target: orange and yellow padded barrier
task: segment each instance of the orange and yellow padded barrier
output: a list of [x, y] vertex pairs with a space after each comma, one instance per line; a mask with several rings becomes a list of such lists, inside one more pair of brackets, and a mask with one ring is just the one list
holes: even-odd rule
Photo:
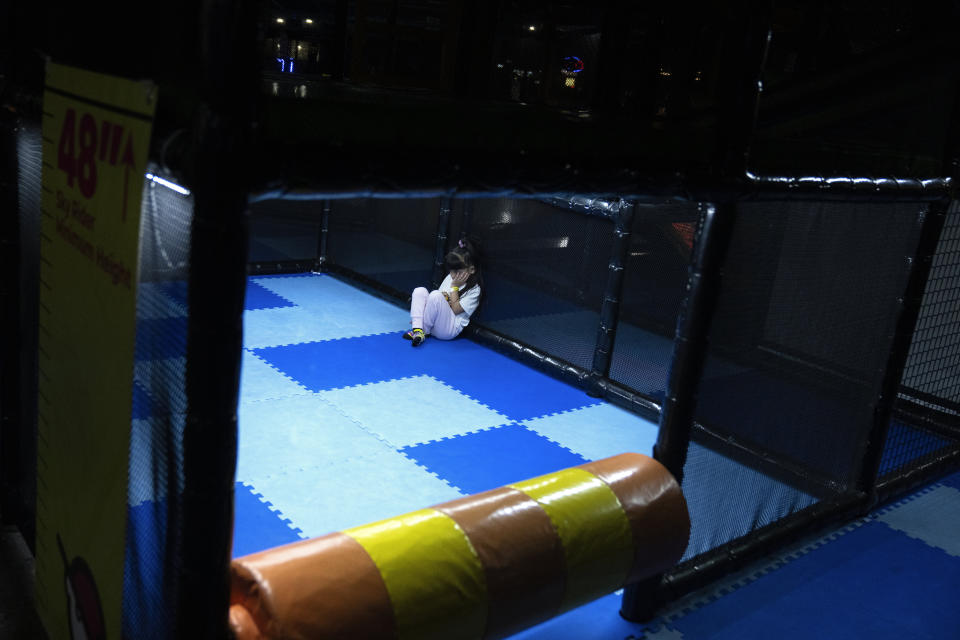
[[232, 564], [231, 625], [237, 639], [344, 639], [379, 638], [455, 640], [504, 637], [639, 580], [663, 572], [679, 560], [687, 546], [690, 524], [686, 503], [677, 482], [661, 464], [642, 454], [626, 453], [381, 521], [235, 559]]

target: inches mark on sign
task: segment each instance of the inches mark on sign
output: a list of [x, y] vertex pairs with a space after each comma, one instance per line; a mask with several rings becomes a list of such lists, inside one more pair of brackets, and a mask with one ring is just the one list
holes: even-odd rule
[[84, 632], [107, 638], [121, 638], [123, 577], [136, 317], [136, 294], [141, 198], [156, 97], [153, 83], [133, 81], [49, 63], [44, 93], [40, 316], [38, 413], [39, 417], [36, 588], [37, 609], [50, 637], [64, 638]]
[[129, 190], [130, 173], [135, 168], [134, 134], [121, 124], [104, 119], [98, 125], [96, 117], [88, 111], [77, 112], [75, 108], [66, 108], [58, 141], [57, 168], [64, 172], [67, 186], [72, 187], [76, 184], [81, 194], [88, 199], [94, 197], [97, 187], [97, 163], [105, 163], [112, 167], [122, 164], [124, 172], [124, 187], [121, 200], [121, 219], [126, 220], [126, 202]]

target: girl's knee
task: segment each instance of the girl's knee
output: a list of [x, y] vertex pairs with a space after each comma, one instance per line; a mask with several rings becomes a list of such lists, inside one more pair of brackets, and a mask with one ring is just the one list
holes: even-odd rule
[[413, 290], [413, 294], [416, 295], [426, 295], [428, 294], [428, 290], [424, 287], [418, 287]]
[[428, 299], [433, 301], [444, 300], [443, 294], [438, 290], [434, 290], [429, 293]]

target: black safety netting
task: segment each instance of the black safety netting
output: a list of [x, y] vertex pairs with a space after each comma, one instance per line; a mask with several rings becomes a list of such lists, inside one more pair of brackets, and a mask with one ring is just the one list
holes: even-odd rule
[[694, 430], [683, 483], [693, 523], [688, 559], [800, 510], [853, 488], [858, 479], [896, 323], [899, 300], [905, 290], [910, 262], [918, 241], [920, 204], [807, 203], [741, 204], [724, 270], [717, 311], [709, 337], [709, 348], [699, 392]]
[[175, 619], [175, 587], [180, 566], [179, 536], [183, 534], [177, 513], [178, 496], [184, 491], [183, 460], [183, 436], [187, 406], [185, 383], [188, 308], [187, 303], [188, 266], [193, 209], [192, 196], [149, 178], [145, 183], [141, 213], [139, 281], [138, 287], [128, 494], [128, 507], [123, 599], [123, 635], [130, 638], [165, 638], [170, 636]]
[[21, 407], [19, 424], [4, 424], [4, 429], [16, 429], [17, 436], [11, 439], [9, 431], [5, 433], [4, 446], [16, 446], [16, 451], [4, 451], [4, 462], [10, 461], [19, 466], [14, 478], [17, 484], [15, 497], [22, 512], [18, 515], [22, 532], [29, 545], [34, 545], [37, 491], [37, 443], [38, 351], [40, 246], [42, 186], [42, 140], [40, 123], [23, 119], [16, 133], [17, 161], [17, 188], [19, 215], [19, 335], [4, 336], [8, 340], [15, 340], [20, 344], [6, 352], [18, 354], [18, 361], [0, 363], [5, 369], [4, 379], [6, 384], [18, 383], [17, 395], [9, 397]]
[[613, 238], [613, 223], [610, 219], [561, 209], [537, 200], [499, 199], [474, 200], [469, 232], [481, 239], [484, 250], [485, 299], [477, 315], [480, 324], [550, 355], [589, 370], [592, 366]]
[[636, 205], [629, 251], [624, 264], [624, 279], [619, 318], [610, 369], [610, 379], [658, 401], [663, 401], [672, 354], [677, 315], [684, 297], [691, 252], [699, 214], [696, 203], [664, 205]]
[[890, 424], [879, 472], [880, 482], [888, 481], [960, 446], [960, 203], [954, 202], [948, 210], [944, 226], [931, 265], [908, 357], [901, 380], [895, 417]]
[[293, 261], [314, 261], [318, 256], [322, 218], [323, 202], [315, 200], [286, 200], [272, 199], [253, 203], [249, 209], [249, 251], [248, 258], [251, 263], [285, 263]]
[[440, 199], [370, 199], [333, 200], [331, 204], [325, 258], [334, 267], [343, 268], [393, 290], [408, 295], [417, 286], [431, 286], [440, 212]]

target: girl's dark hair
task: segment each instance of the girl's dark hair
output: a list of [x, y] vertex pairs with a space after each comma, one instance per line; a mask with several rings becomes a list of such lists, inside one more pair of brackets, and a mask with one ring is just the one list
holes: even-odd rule
[[483, 280], [481, 266], [480, 241], [475, 235], [460, 239], [457, 246], [445, 256], [445, 267], [450, 271], [474, 267], [475, 271], [470, 276], [462, 288], [463, 292], [478, 284], [483, 289]]

